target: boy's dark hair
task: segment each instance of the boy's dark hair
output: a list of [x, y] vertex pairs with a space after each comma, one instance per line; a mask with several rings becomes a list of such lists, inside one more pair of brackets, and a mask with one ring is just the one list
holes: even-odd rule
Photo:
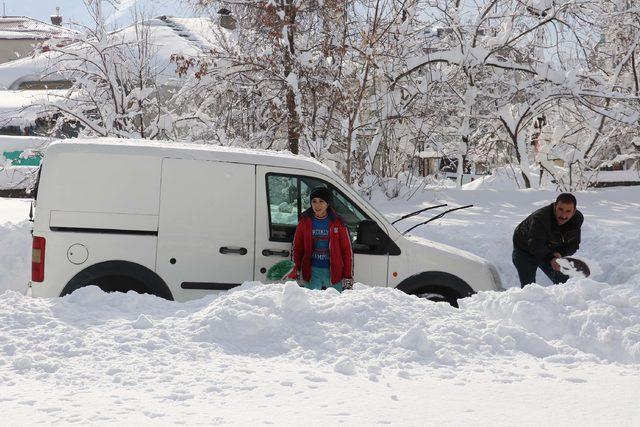
[[573, 195], [569, 193], [562, 193], [556, 198], [556, 203], [558, 203], [573, 204], [574, 208], [577, 208], [577, 201], [574, 195]]
[[332, 200], [332, 195], [329, 189], [325, 187], [316, 187], [311, 191], [309, 200], [312, 201], [314, 197], [315, 198], [319, 198], [323, 200], [328, 204], [331, 204]]

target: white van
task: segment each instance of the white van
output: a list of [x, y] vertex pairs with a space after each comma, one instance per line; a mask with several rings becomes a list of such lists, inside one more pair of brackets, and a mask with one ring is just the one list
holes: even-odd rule
[[81, 287], [96, 285], [107, 291], [135, 291], [180, 301], [198, 298], [211, 291], [227, 290], [248, 281], [268, 282], [265, 274], [272, 265], [291, 256], [292, 242], [299, 214], [309, 207], [309, 191], [318, 186], [326, 186], [332, 190], [335, 209], [347, 223], [353, 237], [355, 281], [375, 286], [397, 287], [405, 292], [451, 302], [479, 291], [502, 289], [497, 271], [486, 260], [463, 251], [423, 239], [404, 237], [379, 213], [328, 168], [315, 160], [280, 152], [259, 151], [189, 144], [185, 145], [104, 139], [55, 142], [46, 150], [35, 201], [31, 294], [40, 297], [64, 296]]

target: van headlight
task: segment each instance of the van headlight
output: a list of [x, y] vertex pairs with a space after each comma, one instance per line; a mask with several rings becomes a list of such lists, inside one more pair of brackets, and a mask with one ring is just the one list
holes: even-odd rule
[[505, 290], [502, 284], [500, 276], [496, 268], [493, 264], [489, 263], [487, 263], [494, 285], [496, 291], [503, 291]]

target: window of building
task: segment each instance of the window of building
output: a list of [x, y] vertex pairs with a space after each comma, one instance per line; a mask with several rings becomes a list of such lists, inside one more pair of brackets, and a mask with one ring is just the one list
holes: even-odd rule
[[51, 81], [25, 81], [19, 84], [18, 90], [55, 90], [68, 89], [72, 87], [72, 82], [65, 80], [53, 80]]

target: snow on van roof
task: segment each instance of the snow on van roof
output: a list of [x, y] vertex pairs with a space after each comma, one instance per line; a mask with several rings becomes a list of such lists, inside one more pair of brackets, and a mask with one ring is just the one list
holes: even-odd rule
[[281, 151], [222, 146], [198, 143], [176, 142], [163, 142], [144, 140], [112, 138], [80, 138], [74, 139], [57, 140], [50, 145], [45, 157], [49, 151], [56, 152], [64, 152], [69, 151], [78, 152], [81, 147], [91, 147], [92, 151], [110, 153], [121, 150], [127, 151], [131, 150], [138, 154], [145, 149], [148, 155], [153, 157], [164, 156], [170, 153], [175, 156], [177, 153], [186, 158], [206, 160], [219, 160], [243, 163], [265, 164], [279, 166], [301, 167], [321, 172], [331, 172], [330, 168], [317, 160], [303, 155], [295, 155], [288, 151]]

